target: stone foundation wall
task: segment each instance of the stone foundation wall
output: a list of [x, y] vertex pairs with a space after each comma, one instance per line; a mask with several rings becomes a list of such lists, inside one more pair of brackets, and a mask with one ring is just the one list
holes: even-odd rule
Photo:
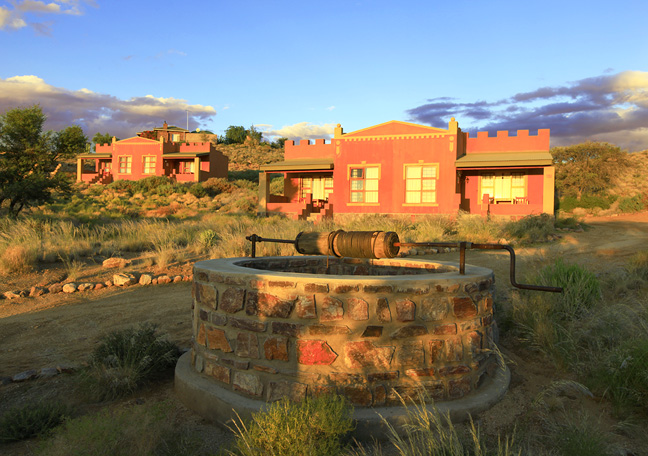
[[473, 391], [497, 365], [490, 347], [497, 335], [492, 298], [494, 278], [491, 270], [467, 265], [465, 275], [460, 275], [455, 264], [411, 259], [366, 260], [317, 257], [267, 257], [212, 260], [196, 263], [194, 268], [193, 307], [194, 338], [192, 364], [197, 372], [212, 378], [221, 386], [249, 397], [271, 402], [285, 396], [298, 400], [306, 396], [335, 392], [346, 395], [355, 406], [401, 405], [399, 397], [416, 397], [422, 389], [437, 401], [459, 398]]

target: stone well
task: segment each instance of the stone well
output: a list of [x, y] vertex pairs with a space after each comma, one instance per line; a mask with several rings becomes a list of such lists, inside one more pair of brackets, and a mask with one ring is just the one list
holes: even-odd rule
[[427, 393], [441, 411], [449, 411], [455, 420], [488, 408], [504, 394], [508, 386], [509, 372], [498, 364], [493, 348], [498, 332], [493, 316], [493, 273], [489, 269], [467, 265], [464, 276], [459, 274], [458, 264], [406, 259], [384, 259], [378, 260], [303, 256], [223, 259], [198, 262], [194, 267], [193, 310], [194, 343], [191, 352], [183, 355], [176, 370], [176, 391], [187, 405], [209, 419], [225, 422], [233, 416], [232, 408], [244, 417], [285, 396], [295, 400], [333, 392], [346, 396], [354, 406], [360, 439], [373, 434], [381, 420], [377, 413], [396, 423], [405, 419], [400, 397], [416, 399], [421, 391]]

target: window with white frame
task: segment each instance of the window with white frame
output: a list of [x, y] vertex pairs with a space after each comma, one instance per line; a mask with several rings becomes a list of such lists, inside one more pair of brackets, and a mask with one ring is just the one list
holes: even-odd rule
[[155, 174], [156, 166], [156, 156], [144, 156], [143, 159], [143, 173], [146, 174]]
[[355, 203], [378, 203], [378, 188], [380, 173], [379, 166], [365, 166], [363, 167], [351, 167], [349, 176], [350, 180], [350, 202]]
[[122, 174], [131, 174], [132, 158], [131, 156], [119, 156], [119, 173]]
[[436, 183], [438, 175], [438, 165], [434, 164], [414, 164], [410, 165], [405, 165], [405, 203], [410, 204], [432, 204], [436, 203]]

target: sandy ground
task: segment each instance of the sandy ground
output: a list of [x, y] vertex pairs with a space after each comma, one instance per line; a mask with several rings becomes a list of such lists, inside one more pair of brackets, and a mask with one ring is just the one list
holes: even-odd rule
[[[61, 365], [78, 365], [87, 359], [99, 338], [110, 331], [133, 326], [145, 321], [156, 323], [164, 333], [181, 347], [189, 347], [191, 338], [191, 285], [187, 283], [156, 286], [106, 289], [86, 293], [47, 295], [42, 297], [0, 301], [0, 377], [13, 375], [26, 370]], [[589, 228], [582, 232], [565, 232], [559, 241], [517, 251], [518, 256], [517, 281], [524, 283], [525, 275], [532, 274], [539, 261], [551, 261], [560, 257], [586, 266], [597, 273], [622, 266], [636, 251], [648, 249], [648, 212], [624, 216], [591, 218], [585, 220]], [[550, 365], [533, 355], [502, 340], [501, 350], [508, 359], [512, 372], [511, 389], [502, 402], [478, 418], [488, 433], [509, 428], [525, 410], [542, 389], [558, 378], [567, 379], [566, 373], [557, 373]], [[499, 299], [505, 299], [511, 287], [508, 280], [509, 259], [506, 253], [468, 251], [466, 262], [492, 268], [496, 274]], [[24, 386], [20, 387], [14, 385], [0, 386], [0, 411], [10, 402], [11, 394], [27, 394]], [[608, 413], [606, 406], [592, 401], [584, 407], [593, 407], [604, 420]], [[458, 261], [458, 252], [433, 256], [441, 260]], [[170, 381], [159, 394], [172, 397], [172, 386]], [[205, 426], [196, 416], [192, 418], [197, 426]], [[41, 380], [33, 383], [48, 385]], [[183, 411], [188, 418], [192, 413]]]

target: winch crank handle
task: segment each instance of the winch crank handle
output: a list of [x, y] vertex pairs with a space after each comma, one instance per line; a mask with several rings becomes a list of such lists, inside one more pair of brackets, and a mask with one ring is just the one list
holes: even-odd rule
[[522, 284], [517, 283], [515, 278], [516, 258], [513, 248], [508, 245], [502, 244], [478, 244], [472, 243], [469, 248], [476, 249], [480, 249], [507, 250], [510, 255], [510, 282], [515, 287], [521, 289], [552, 292], [559, 293], [563, 292], [563, 287], [556, 287], [536, 285]]

